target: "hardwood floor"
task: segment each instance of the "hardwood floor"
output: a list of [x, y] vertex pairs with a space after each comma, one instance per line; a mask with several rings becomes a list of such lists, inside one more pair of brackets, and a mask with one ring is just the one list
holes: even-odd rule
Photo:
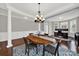
[[5, 42], [0, 42], [0, 55], [3, 56], [11, 56], [12, 54], [12, 47], [8, 48], [6, 47], [7, 45], [7, 41], [3, 41]]
[[14, 47], [24, 44], [24, 39], [23, 38], [20, 38], [12, 40], [13, 47]]
[[13, 52], [12, 54], [13, 49], [12, 51], [13, 47], [14, 47], [24, 44], [24, 42], [23, 38], [18, 38], [20, 39], [16, 39], [12, 40], [13, 45], [14, 46], [9, 48], [5, 47], [7, 46], [7, 41], [0, 42], [0, 56], [12, 56]]

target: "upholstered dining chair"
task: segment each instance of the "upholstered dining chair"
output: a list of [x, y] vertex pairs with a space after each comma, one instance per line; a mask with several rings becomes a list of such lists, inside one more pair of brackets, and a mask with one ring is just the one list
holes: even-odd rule
[[51, 45], [44, 46], [44, 48], [43, 57], [45, 55], [45, 51], [48, 51], [46, 52], [53, 54], [51, 55], [57, 56], [55, 55], [59, 56], [59, 51], [58, 51], [60, 43], [58, 41], [56, 46], [57, 47], [55, 47]]
[[27, 52], [28, 57], [29, 55], [30, 50], [29, 52], [29, 50], [36, 48], [36, 54], [38, 54], [38, 51], [37, 44], [31, 43], [33, 42], [28, 42], [26, 37], [23, 37], [25, 44], [25, 56]]

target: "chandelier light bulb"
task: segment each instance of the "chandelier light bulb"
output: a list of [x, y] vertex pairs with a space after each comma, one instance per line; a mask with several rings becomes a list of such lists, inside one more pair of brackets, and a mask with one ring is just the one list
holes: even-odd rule
[[43, 17], [43, 15], [40, 16]]
[[41, 19], [41, 17], [38, 18]]
[[34, 19], [37, 20], [37, 18]]
[[36, 15], [36, 17], [39, 17], [39, 15]]
[[42, 19], [45, 20], [45, 18]]

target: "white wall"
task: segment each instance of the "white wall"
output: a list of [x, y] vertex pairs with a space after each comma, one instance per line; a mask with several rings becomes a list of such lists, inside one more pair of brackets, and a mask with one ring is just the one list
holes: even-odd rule
[[[12, 18], [12, 39], [23, 38], [21, 37], [27, 36], [28, 33], [37, 33], [38, 29], [38, 24], [33, 22], [34, 21], [29, 21], [24, 19], [16, 18]], [[8, 23], [7, 16], [0, 15], [0, 41], [4, 41], [8, 40], [8, 36], [7, 29], [8, 25], [6, 24]]]
[[[20, 18], [22, 19], [18, 18], [13, 18], [12, 16], [12, 39], [23, 38], [21, 37], [27, 36], [28, 33], [37, 33], [38, 29], [38, 24], [32, 21], [28, 21], [31, 19], [29, 17], [27, 20]], [[8, 21], [7, 20], [7, 16], [1, 15], [0, 16], [0, 41], [4, 41], [8, 40], [8, 35], [7, 30], [8, 24], [7, 26]], [[42, 25], [43, 27], [43, 24]], [[42, 27], [41, 26], [41, 28], [42, 28]]]

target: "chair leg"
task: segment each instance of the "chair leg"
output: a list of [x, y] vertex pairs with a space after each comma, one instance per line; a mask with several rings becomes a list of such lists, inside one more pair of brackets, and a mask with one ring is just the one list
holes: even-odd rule
[[29, 44], [27, 44], [27, 54], [29, 57]]
[[59, 51], [58, 50], [60, 43], [58, 41], [57, 45], [54, 55], [55, 57], [57, 53], [57, 56], [59, 56]]
[[36, 45], [36, 54], [38, 54], [38, 45]]
[[57, 56], [59, 56], [59, 51], [57, 51]]
[[43, 45], [43, 55], [42, 56], [46, 55], [45, 54], [45, 45]]
[[25, 56], [27, 52], [27, 45], [25, 48]]

